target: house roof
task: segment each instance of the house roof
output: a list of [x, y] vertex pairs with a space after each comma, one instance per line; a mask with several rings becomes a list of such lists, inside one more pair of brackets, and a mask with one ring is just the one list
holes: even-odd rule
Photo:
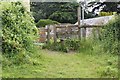
[[[95, 26], [99, 25], [97, 26], [102, 25], [104, 25], [110, 21], [113, 17], [114, 15], [110, 16], [105, 16], [93, 18], [88, 19], [84, 19], [84, 24], [87, 25], [97, 25]], [[82, 20], [80, 20], [81, 24], [82, 25], [83, 25]], [[78, 22], [76, 22], [75, 25], [78, 25]]]

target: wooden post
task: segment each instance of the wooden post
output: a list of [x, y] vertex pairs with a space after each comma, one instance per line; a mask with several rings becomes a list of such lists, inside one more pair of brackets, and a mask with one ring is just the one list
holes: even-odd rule
[[[83, 38], [86, 39], [86, 27], [84, 27], [83, 30]], [[85, 23], [84, 25], [86, 25]]]
[[84, 35], [83, 36], [85, 40], [86, 38], [86, 26], [84, 29]]
[[47, 43], [49, 43], [50, 39], [50, 28], [48, 27], [51, 27], [47, 25], [46, 28], [47, 26]]
[[100, 30], [97, 26], [97, 35], [98, 33], [97, 38], [100, 39]]
[[79, 5], [78, 10], [78, 36], [80, 40], [81, 38], [81, 30], [80, 26], [81, 14], [81, 7]]
[[67, 25], [68, 37], [69, 39], [71, 36], [71, 27], [70, 27]]
[[54, 29], [54, 43], [58, 42], [57, 41], [56, 31], [57, 29], [55, 24]]

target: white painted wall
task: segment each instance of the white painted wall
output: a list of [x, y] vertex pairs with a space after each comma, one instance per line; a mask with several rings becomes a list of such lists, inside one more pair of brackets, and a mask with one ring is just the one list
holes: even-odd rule
[[26, 10], [30, 12], [30, 0], [22, 0], [22, 4], [25, 6]]

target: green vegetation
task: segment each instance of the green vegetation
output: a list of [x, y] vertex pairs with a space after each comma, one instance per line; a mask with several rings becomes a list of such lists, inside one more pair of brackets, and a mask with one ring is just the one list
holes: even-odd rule
[[[92, 40], [89, 39], [89, 42], [88, 40], [81, 42], [80, 42], [77, 40], [69, 40], [67, 41], [71, 43], [66, 43], [69, 48], [69, 49], [73, 51], [68, 52], [70, 53], [65, 53], [68, 48], [66, 49], [63, 48], [67, 48], [66, 47], [59, 43], [55, 43], [57, 44], [55, 45], [52, 44], [47, 46], [50, 50], [43, 49], [43, 50], [38, 51], [34, 54], [30, 54], [30, 56], [27, 62], [22, 64], [23, 65], [9, 64], [10, 60], [7, 61], [3, 68], [3, 77], [7, 77], [22, 78], [20, 77], [27, 78], [117, 78], [118, 76], [118, 57], [119, 56], [108, 53], [104, 53], [106, 52], [102, 51], [101, 45], [97, 43], [97, 42], [93, 44]], [[80, 52], [75, 52], [74, 48], [77, 47], [78, 47], [79, 42], [82, 46], [80, 46], [78, 50]], [[63, 51], [65, 52], [55, 52], [57, 51]], [[55, 50], [53, 51], [49, 51], [53, 49]], [[74, 44], [72, 45], [69, 44]], [[38, 47], [37, 49], [39, 49]]]
[[61, 24], [59, 22], [48, 19], [41, 19], [37, 22], [36, 26], [39, 27], [45, 27], [46, 25], [59, 24]]
[[[35, 17], [35, 22], [37, 22], [41, 19], [51, 19], [57, 21], [61, 23], [71, 23], [73, 24], [77, 22], [77, 9], [79, 5], [78, 3], [71, 0], [69, 1], [71, 2], [51, 2], [53, 3], [49, 2], [31, 2], [31, 11], [33, 15], [34, 19]], [[85, 19], [88, 18], [96, 17], [98, 15], [96, 15], [92, 12], [90, 12], [86, 7], [85, 14]]]
[[[13, 78], [95, 78], [106, 77], [110, 78], [114, 77], [118, 77], [116, 71], [118, 71], [117, 68], [118, 56], [113, 55], [109, 54], [95, 54], [93, 55], [89, 54], [89, 50], [88, 53], [77, 53], [73, 52], [67, 53], [59, 52], [44, 50], [40, 50], [41, 51], [37, 52], [36, 53], [31, 55], [30, 62], [32, 62], [28, 64], [16, 65], [7, 66], [3, 67], [3, 72], [2, 76], [8, 78], [8, 77]], [[113, 69], [109, 70], [111, 71], [106, 71], [106, 69], [108, 66]]]
[[[99, 78], [103, 77], [112, 78], [117, 78], [118, 76], [118, 55], [120, 47], [120, 17], [119, 15], [115, 16], [115, 18], [108, 24], [104, 26], [101, 30], [100, 36], [98, 39], [94, 36], [90, 38], [80, 40], [74, 39], [70, 39], [62, 40], [58, 42], [55, 43], [51, 42], [50, 43], [43, 46], [44, 50], [40, 49], [40, 46], [36, 46], [33, 44], [36, 39], [37, 31], [37, 27], [36, 29], [34, 21], [32, 18], [29, 12], [27, 12], [21, 4], [20, 2], [13, 2], [9, 3], [5, 2], [7, 3], [1, 3], [0, 8], [0, 22], [3, 29], [2, 32], [2, 48], [3, 55], [0, 55], [0, 60], [2, 63], [3, 70], [2, 73], [2, 77], [5, 78], [57, 78]], [[58, 22], [47, 19], [48, 20], [40, 20], [37, 24], [38, 28], [40, 26], [44, 26], [48, 24], [58, 24]], [[68, 16], [68, 14], [64, 13], [64, 11], [67, 9], [65, 8], [63, 12], [65, 15], [65, 16]], [[59, 6], [61, 7], [65, 7], [66, 6]], [[67, 4], [69, 6], [71, 4]], [[68, 52], [70, 53], [65, 53]]]
[[69, 2], [51, 2], [53, 3], [49, 2], [32, 2], [31, 5], [31, 9], [34, 19], [35, 17], [35, 22], [37, 22], [41, 19], [51, 19], [59, 22], [62, 23], [62, 22], [64, 23], [68, 22], [66, 23], [73, 23], [77, 22], [77, 11], [78, 3], [76, 2], [70, 3], [72, 2], [67, 3]]
[[69, 23], [67, 22], [73, 23], [74, 21], [74, 17], [78, 17], [74, 15], [76, 14], [72, 13], [64, 12], [57, 11], [55, 12], [49, 16], [49, 20], [50, 19], [57, 21], [61, 23]]
[[99, 38], [95, 38], [98, 36], [93, 32], [93, 35], [95, 36], [90, 36], [92, 37], [85, 40], [83, 39], [84, 40], [72, 39], [67, 39], [61, 42], [61, 41], [55, 43], [51, 42], [48, 44], [42, 47], [45, 48], [52, 50], [59, 51], [68, 52], [70, 50], [82, 52], [87, 50], [86, 49], [90, 51], [90, 53], [92, 53], [97, 50], [96, 49], [96, 48], [94, 50], [94, 46], [95, 47], [99, 48], [100, 49], [96, 51], [98, 51], [105, 53], [117, 54], [119, 53], [120, 45], [120, 26], [119, 28], [120, 24], [120, 16], [118, 15], [116, 15], [113, 20], [112, 20], [101, 29], [100, 28], [101, 32], [99, 34]]
[[29, 12], [27, 12], [20, 2], [10, 2], [12, 3], [6, 2], [7, 3], [1, 2], [1, 8], [0, 6], [1, 15], [0, 13], [2, 32], [2, 46], [3, 60], [2, 60], [4, 65], [5, 64], [10, 65], [6, 63], [7, 61], [11, 63], [9, 64], [18, 64], [23, 63], [27, 61], [28, 61], [29, 57], [30, 52], [31, 53], [34, 53], [34, 48], [35, 50], [34, 46], [35, 47], [33, 43], [36, 38], [37, 33], [37, 29], [34, 23], [34, 21], [31, 16]]
[[2, 52], [0, 52], [0, 77], [2, 77], [2, 54], [1, 56]]
[[86, 51], [87, 48], [87, 52], [88, 50], [92, 52], [93, 50], [93, 46], [96, 45], [91, 42], [93, 42], [92, 38], [90, 41], [90, 39], [85, 41], [82, 40], [81, 42], [79, 39], [67, 39], [63, 41], [59, 41], [55, 43], [53, 42], [52, 41], [42, 47], [43, 49], [47, 49], [55, 51], [69, 52], [72, 51], [82, 52]]
[[[31, 16], [30, 15], [24, 8], [20, 2], [15, 2], [17, 3], [3, 3], [2, 6], [2, 11], [1, 9], [2, 13], [1, 16], [0, 16], [2, 20], [1, 23], [2, 21], [2, 34], [3, 32], [2, 39], [2, 46], [3, 54], [9, 54], [7, 55], [11, 56], [15, 54], [21, 53], [25, 51], [31, 52], [30, 51], [33, 47], [33, 42], [35, 38], [35, 36], [37, 33], [37, 29], [34, 24], [34, 22]], [[6, 6], [7, 4], [7, 8]]]
[[102, 38], [101, 36], [102, 41], [100, 41], [104, 44], [103, 45], [102, 47], [104, 47], [105, 52], [106, 51], [108, 51], [108, 53], [117, 54], [119, 54], [120, 44], [120, 26], [119, 28], [120, 24], [120, 15], [116, 15], [112, 21], [111, 19], [111, 23], [110, 21], [107, 25], [105, 25], [102, 31]]

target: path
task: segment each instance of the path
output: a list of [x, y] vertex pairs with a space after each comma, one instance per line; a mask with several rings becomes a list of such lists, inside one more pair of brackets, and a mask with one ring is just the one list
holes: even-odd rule
[[97, 77], [96, 75], [95, 68], [99, 67], [98, 66], [96, 63], [95, 65], [93, 61], [92, 63], [92, 58], [90, 61], [89, 58], [91, 56], [84, 55], [83, 57], [82, 53], [80, 57], [80, 54], [78, 57], [77, 54], [73, 53], [65, 53], [59, 52], [47, 51], [43, 51], [44, 54], [45, 52], [46, 57], [50, 59], [47, 64], [46, 62], [43, 68], [45, 70], [43, 71], [44, 75], [44, 76], [49, 77], [67, 77], [65, 78], [69, 77], [73, 78], [74, 77], [90, 77], [92, 76]]
[[109, 59], [116, 62], [112, 62], [117, 64], [117, 57], [110, 57], [112, 56], [107, 54], [103, 55], [89, 55], [81, 53], [76, 53], [78, 54], [71, 52], [73, 53], [65, 53], [52, 51], [44, 50], [40, 50], [40, 53], [33, 54], [31, 61], [34, 64], [25, 64], [18, 66], [13, 65], [13, 66], [9, 67], [11, 66], [6, 67], [8, 66], [3, 67], [3, 77], [8, 77], [13, 78], [11, 77], [19, 78], [17, 77], [34, 78], [66, 78], [96, 78], [100, 77], [99, 73], [97, 73], [97, 69], [98, 71], [99, 67], [101, 67], [103, 68], [107, 66], [107, 64], [106, 64], [108, 60]]

